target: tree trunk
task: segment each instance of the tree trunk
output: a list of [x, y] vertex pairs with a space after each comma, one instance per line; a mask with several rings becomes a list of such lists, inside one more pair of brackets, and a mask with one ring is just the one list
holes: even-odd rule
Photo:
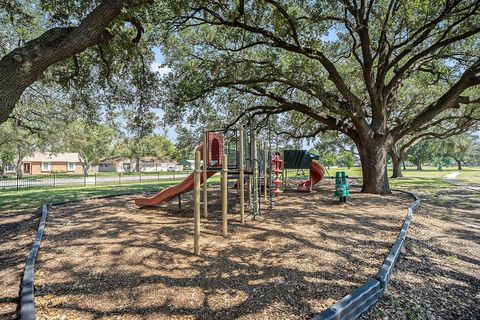
[[455, 159], [457, 163], [457, 166], [458, 170], [462, 170], [462, 165], [461, 160], [457, 159]]
[[88, 176], [88, 171], [90, 167], [90, 165], [86, 164], [84, 165], [82, 165], [82, 169], [83, 169], [84, 176]]
[[404, 159], [402, 162], [403, 170], [406, 170], [406, 167]]
[[366, 193], [381, 194], [387, 194], [391, 193], [389, 185], [387, 170], [387, 148], [384, 143], [380, 142], [381, 143], [357, 143], [357, 147], [359, 151], [360, 159], [362, 167], [363, 183], [362, 188], [362, 192]]
[[403, 157], [399, 155], [398, 154], [397, 152], [393, 151], [390, 152], [393, 167], [393, 171], [392, 178], [396, 178], [403, 177], [402, 171], [402, 167]]
[[415, 160], [416, 164], [416, 170], [421, 171], [422, 169], [421, 161], [420, 158], [416, 158]]
[[439, 160], [437, 168], [438, 171], [443, 171], [443, 164], [442, 160]]
[[15, 167], [16, 173], [18, 178], [23, 178], [23, 158], [19, 158], [15, 163]]
[[136, 161], [135, 170], [136, 172], [140, 172], [140, 159], [141, 159], [140, 157], [136, 157]]

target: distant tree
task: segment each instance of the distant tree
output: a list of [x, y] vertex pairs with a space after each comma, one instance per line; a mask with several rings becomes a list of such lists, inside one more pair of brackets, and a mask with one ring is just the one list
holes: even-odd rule
[[63, 142], [60, 148], [67, 151], [78, 153], [84, 175], [88, 175], [88, 171], [92, 165], [95, 165], [112, 155], [113, 147], [117, 133], [116, 131], [106, 126], [97, 124], [90, 124], [83, 121], [77, 121], [70, 125], [63, 138]]
[[472, 140], [472, 136], [469, 134], [463, 134], [463, 135], [452, 137], [447, 140], [446, 143], [448, 150], [448, 154], [456, 161], [458, 170], [462, 170], [462, 163], [467, 162], [472, 155], [474, 144]]
[[433, 163], [437, 168], [438, 171], [442, 171], [445, 164], [447, 164], [451, 162], [451, 154], [452, 150], [451, 146], [447, 141], [447, 140], [436, 139], [431, 141], [432, 147], [432, 159]]
[[202, 136], [199, 136], [197, 131], [191, 129], [184, 126], [178, 126], [176, 131], [177, 135], [175, 146], [175, 153], [174, 158], [179, 161], [184, 160], [193, 159], [194, 153], [194, 149], [200, 142]]
[[355, 146], [347, 136], [333, 132], [327, 132], [323, 133], [319, 133], [315, 141], [314, 145], [320, 156], [320, 162], [328, 168], [333, 165], [347, 166], [347, 163], [351, 167], [358, 158], [358, 154]]
[[15, 168], [16, 172], [19, 177], [23, 176], [22, 164], [25, 157], [33, 155], [35, 152], [40, 150], [43, 146], [42, 142], [36, 134], [33, 134], [11, 122], [7, 122], [0, 126], [0, 159], [2, 163], [1, 169], [2, 175], [6, 165], [12, 164]]
[[433, 160], [434, 144], [432, 140], [425, 140], [415, 145], [408, 151], [407, 155], [407, 159], [413, 162], [416, 166], [416, 170], [422, 170], [422, 163]]
[[176, 150], [175, 146], [169, 138], [165, 136], [157, 135], [153, 135], [155, 136], [147, 137], [147, 139], [151, 145], [152, 151], [150, 155], [154, 156], [157, 158], [165, 160], [170, 160], [174, 159], [176, 154]]
[[[480, 119], [480, 108], [470, 107], [460, 111], [458, 110], [452, 110], [442, 117], [424, 127], [420, 128], [411, 134], [404, 137], [395, 143], [391, 148], [389, 152], [392, 160], [393, 170], [392, 178], [402, 177], [402, 165], [404, 162], [405, 155], [417, 144], [423, 141], [434, 139], [449, 139], [473, 130], [479, 126], [477, 124]], [[419, 99], [426, 95], [426, 93], [421, 93], [418, 98]]]
[[351, 152], [343, 151], [338, 159], [338, 162], [339, 166], [343, 166], [348, 168], [349, 169], [353, 166], [355, 159], [352, 153]]
[[477, 143], [474, 143], [472, 151], [472, 155], [470, 160], [473, 165], [478, 166], [480, 165], [480, 143], [478, 143], [480, 140], [480, 132], [475, 132], [477, 133], [472, 134], [472, 139]]
[[336, 155], [332, 153], [328, 153], [330, 154], [324, 154], [321, 159], [321, 163], [326, 166], [327, 169], [330, 169], [330, 167], [336, 164], [337, 164], [338, 161]]
[[25, 157], [32, 155], [36, 152], [46, 152], [54, 148], [59, 146], [61, 134], [68, 125], [71, 114], [69, 111], [64, 109], [65, 106], [62, 101], [58, 101], [48, 95], [42, 96], [41, 99], [31, 93], [26, 93], [19, 102], [18, 106], [9, 118], [9, 120], [0, 125], [0, 159], [4, 165], [1, 166], [12, 164], [16, 167], [17, 175], [22, 176], [23, 172], [22, 164]]

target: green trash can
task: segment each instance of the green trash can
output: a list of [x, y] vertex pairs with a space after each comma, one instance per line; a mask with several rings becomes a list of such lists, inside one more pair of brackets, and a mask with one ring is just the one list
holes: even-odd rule
[[349, 196], [348, 185], [346, 175], [344, 171], [340, 171], [342, 172], [336, 172], [336, 182], [334, 196], [339, 198], [340, 202], [346, 202], [346, 198]]

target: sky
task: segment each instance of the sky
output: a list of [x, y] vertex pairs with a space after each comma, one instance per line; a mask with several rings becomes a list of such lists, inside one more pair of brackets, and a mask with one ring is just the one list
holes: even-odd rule
[[[157, 72], [161, 75], [163, 75], [167, 74], [172, 70], [168, 67], [161, 67], [164, 62], [164, 57], [159, 48], [155, 47], [153, 51], [155, 55], [155, 61], [151, 66], [152, 70]], [[167, 129], [167, 137], [171, 139], [174, 142], [176, 142], [177, 136], [174, 126]], [[154, 111], [160, 119], [162, 119], [164, 115], [164, 114], [163, 110], [159, 109], [155, 109]], [[164, 134], [164, 132], [163, 128], [157, 128], [154, 133], [160, 134]]]

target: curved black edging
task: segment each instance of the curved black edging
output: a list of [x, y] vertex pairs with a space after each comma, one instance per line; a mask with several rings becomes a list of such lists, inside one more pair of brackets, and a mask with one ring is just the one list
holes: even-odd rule
[[406, 193], [412, 196], [415, 200], [408, 208], [407, 215], [397, 238], [374, 279], [370, 277], [365, 284], [358, 288], [348, 295], [343, 298], [326, 310], [312, 318], [312, 320], [331, 320], [356, 319], [377, 303], [384, 292], [392, 274], [394, 265], [400, 254], [401, 248], [406, 237], [407, 232], [410, 225], [414, 210], [418, 208], [420, 201], [419, 197], [414, 193], [401, 190], [393, 190]]
[[41, 216], [38, 229], [36, 234], [35, 239], [27, 259], [22, 279], [20, 293], [20, 318], [23, 320], [36, 320], [35, 312], [34, 291], [34, 280], [35, 262], [39, 251], [45, 228], [48, 214], [48, 207], [55, 205], [59, 205], [73, 203], [88, 200], [109, 198], [134, 194], [139, 192], [126, 192], [112, 195], [97, 197], [92, 197], [47, 204], [42, 205], [41, 210]]
[[48, 206], [44, 204], [41, 210], [41, 217], [39, 222], [39, 226], [36, 234], [35, 239], [27, 259], [22, 280], [20, 298], [20, 315], [22, 320], [35, 320], [34, 288], [34, 275], [35, 261], [39, 251], [41, 242], [45, 228], [46, 221], [48, 213]]

